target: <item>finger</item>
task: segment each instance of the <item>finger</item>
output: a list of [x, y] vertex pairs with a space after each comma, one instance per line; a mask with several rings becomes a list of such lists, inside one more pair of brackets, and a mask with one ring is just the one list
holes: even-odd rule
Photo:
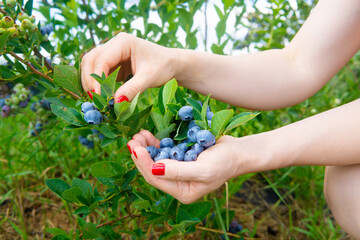
[[117, 103], [121, 102], [125, 100], [128, 101], [132, 101], [133, 98], [140, 92], [140, 93], [147, 89], [149, 86], [150, 79], [148, 75], [140, 72], [135, 74], [132, 78], [123, 84], [116, 92], [114, 97]]
[[81, 71], [82, 78], [82, 82], [85, 83], [85, 90], [89, 95], [92, 99], [92, 95], [91, 92], [95, 92], [100, 95], [100, 84], [90, 75], [95, 72], [94, 71], [94, 65], [98, 56], [97, 51], [98, 53], [97, 49], [94, 49], [93, 51], [86, 55], [84, 57], [82, 61], [82, 73]]
[[147, 146], [154, 146], [158, 148], [160, 148], [160, 140], [155, 137], [152, 133], [146, 130], [142, 130], [138, 133], [141, 134], [143, 136], [144, 136]]
[[144, 136], [140, 134], [137, 134], [133, 136], [133, 140], [137, 141], [142, 147], [146, 147], [148, 146], [146, 140]]
[[175, 181], [194, 181], [201, 182], [206, 181], [209, 175], [208, 173], [207, 175], [207, 168], [206, 163], [200, 163], [196, 161], [186, 162], [182, 161], [170, 160], [160, 160], [156, 162], [156, 164], [160, 163], [164, 164], [165, 168], [164, 174], [159, 176], [160, 178]]

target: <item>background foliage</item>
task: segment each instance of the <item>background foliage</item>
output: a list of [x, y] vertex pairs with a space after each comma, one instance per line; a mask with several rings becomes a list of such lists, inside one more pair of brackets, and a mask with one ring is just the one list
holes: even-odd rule
[[[68, 122], [53, 115], [38, 136], [30, 137], [31, 123], [37, 120], [36, 114], [29, 109], [25, 109], [18, 115], [0, 120], [0, 185], [0, 236], [4, 239], [20, 238], [27, 239], [75, 239], [166, 238], [173, 237], [213, 239], [235, 237], [223, 233], [230, 218], [242, 223], [243, 230], [237, 234], [239, 238], [300, 239], [338, 239], [347, 238], [333, 220], [322, 194], [324, 167], [294, 167], [237, 177], [229, 182], [230, 210], [228, 216], [225, 191], [221, 189], [204, 197], [201, 201], [190, 205], [182, 205], [175, 199], [148, 185], [137, 171], [126, 148], [126, 142], [135, 132], [122, 132], [106, 144], [98, 142], [92, 150], [80, 145], [78, 134], [89, 134], [89, 127], [74, 131], [67, 128]], [[40, 94], [32, 97], [33, 102], [44, 99], [52, 102], [52, 109], [71, 106], [76, 109], [79, 102], [66, 92], [54, 73], [55, 65], [73, 65], [77, 68], [82, 55], [98, 44], [103, 43], [120, 32], [127, 32], [167, 47], [203, 49], [219, 54], [235, 54], [282, 47], [291, 40], [317, 2], [296, 0], [297, 9], [287, 1], [278, 0], [260, 1], [224, 0], [215, 4], [205, 1], [153, 1], [147, 0], [133, 1], [113, 0], [77, 1], [44, 1], [36, 4], [36, 10], [43, 17], [36, 19], [38, 29], [50, 23], [55, 30], [49, 35], [42, 36], [39, 31], [27, 39], [13, 38], [8, 40], [2, 51], [1, 81], [23, 82], [27, 87], [35, 86], [41, 90]], [[359, 55], [356, 55], [319, 93], [299, 105], [274, 111], [263, 112], [245, 125], [231, 131], [231, 135], [239, 137], [275, 129], [358, 98]], [[154, 113], [159, 106], [159, 89], [150, 89], [139, 96], [134, 114], [139, 114], [151, 105]], [[214, 6], [219, 19], [215, 29], [217, 39], [210, 41], [207, 36], [206, 17], [205, 10]], [[2, 12], [16, 17], [21, 9], [31, 15], [31, 2], [19, 1], [13, 9], [0, 8]], [[215, 112], [224, 109], [233, 109], [237, 114], [245, 111], [211, 99], [210, 104]], [[143, 127], [157, 132], [152, 119], [147, 117]], [[189, 94], [196, 99], [206, 99], [191, 91], [180, 87], [182, 94]], [[203, 16], [204, 26], [194, 21], [196, 14]], [[227, 30], [246, 31], [243, 37]], [[156, 14], [160, 20], [156, 22], [148, 20]], [[81, 89], [76, 94], [86, 99]], [[30, 64], [37, 68], [37, 73], [31, 69]], [[48, 187], [52, 189], [58, 196], [49, 191]], [[22, 58], [14, 58], [14, 54]]]

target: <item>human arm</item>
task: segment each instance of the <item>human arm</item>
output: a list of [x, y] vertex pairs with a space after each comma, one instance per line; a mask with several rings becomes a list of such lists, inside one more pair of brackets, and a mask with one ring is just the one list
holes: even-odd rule
[[360, 164], [360, 150], [359, 146], [360, 132], [360, 99], [342, 106], [275, 130], [258, 134], [237, 138], [226, 136], [219, 139], [216, 144], [199, 155], [197, 160], [193, 162], [180, 162], [173, 160], [162, 160], [155, 162], [165, 164], [165, 174], [161, 176], [152, 174], [153, 161], [144, 147], [150, 145], [159, 147], [159, 141], [148, 131], [143, 130], [128, 143], [132, 153], [132, 158], [147, 182], [180, 200], [184, 203], [189, 203], [218, 188], [227, 180], [240, 175], [292, 166], [309, 165], [324, 165], [331, 166]]

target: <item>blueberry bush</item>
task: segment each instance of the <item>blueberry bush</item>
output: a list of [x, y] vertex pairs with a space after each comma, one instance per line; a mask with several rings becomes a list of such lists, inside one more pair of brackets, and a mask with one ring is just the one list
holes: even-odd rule
[[[183, 161], [195, 161], [198, 155], [213, 145], [224, 133], [239, 137], [274, 129], [356, 99], [358, 95], [359, 58], [357, 54], [332, 81], [313, 97], [294, 107], [260, 113], [234, 107], [179, 86], [175, 78], [160, 88], [149, 89], [132, 100], [114, 104], [113, 94], [122, 83], [116, 81], [119, 68], [108, 76], [92, 75], [101, 85], [101, 96], [93, 92], [91, 98], [84, 92], [80, 83], [79, 64], [83, 55], [99, 44], [104, 43], [120, 32], [127, 32], [164, 46], [208, 51], [218, 54], [231, 55], [282, 47], [289, 42], [317, 2], [300, 0], [290, 2], [281, 0], [257, 1], [233, 0], [212, 1], [146, 0], [135, 1], [115, 0], [76, 1], [72, 0], [48, 1], [1, 0], [0, 5], [0, 105], [1, 109], [0, 136], [0, 236], [6, 239], [22, 238], [27, 239], [195, 239], [264, 238], [270, 234], [276, 238], [338, 239], [346, 236], [334, 222], [322, 196], [323, 167], [295, 167], [242, 176], [231, 180], [222, 188], [194, 203], [186, 205], [147, 184], [132, 162], [126, 143], [141, 129], [150, 130], [161, 142], [160, 149], [150, 145], [147, 149], [154, 161], [167, 158]], [[234, 203], [244, 195], [243, 200], [249, 202], [245, 212], [240, 213]], [[208, 24], [210, 11], [217, 20], [212, 38]], [[28, 219], [36, 220], [37, 210], [44, 213], [37, 220], [42, 227], [34, 227]], [[272, 202], [258, 192], [270, 192], [275, 200]], [[53, 222], [57, 213], [62, 217], [57, 223]], [[260, 197], [251, 198], [253, 188]], [[259, 217], [259, 211], [263, 212], [265, 207], [267, 213]], [[260, 198], [265, 204], [256, 203]], [[265, 222], [270, 218], [276, 222]], [[36, 217], [31, 218], [29, 211]], [[51, 209], [52, 204], [58, 207]]]

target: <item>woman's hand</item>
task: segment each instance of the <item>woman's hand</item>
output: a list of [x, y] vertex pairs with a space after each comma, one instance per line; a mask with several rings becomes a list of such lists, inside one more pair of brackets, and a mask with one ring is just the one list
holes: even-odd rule
[[118, 80], [125, 80], [131, 74], [133, 74], [132, 79], [128, 81], [116, 91], [114, 98], [117, 102], [125, 100], [130, 101], [135, 97], [138, 92], [143, 92], [148, 88], [161, 86], [174, 77], [174, 69], [172, 59], [175, 55], [171, 53], [172, 49], [166, 48], [125, 33], [120, 33], [105, 44], [97, 47], [83, 57], [81, 64], [81, 75], [82, 85], [85, 91], [89, 93], [94, 92], [100, 94], [100, 85], [90, 74], [94, 73], [101, 76], [103, 72], [107, 76], [118, 67], [121, 66], [120, 71], [118, 76]]
[[[136, 134], [128, 144], [128, 148], [132, 153], [132, 157], [138, 169], [142, 174], [148, 183], [165, 192], [175, 197], [181, 202], [186, 204], [194, 201], [218, 188], [229, 179], [239, 175], [255, 171], [260, 168], [260, 161], [254, 158], [256, 154], [245, 154], [249, 150], [255, 150], [254, 153], [261, 152], [254, 146], [247, 145], [248, 149], [242, 149], [241, 142], [246, 138], [236, 138], [229, 136], [224, 136], [219, 139], [215, 145], [201, 153], [198, 157], [196, 161], [187, 162], [172, 160], [160, 160], [154, 163], [147, 151], [144, 147], [151, 146], [159, 147], [160, 141], [153, 136], [150, 132], [143, 130]], [[256, 141], [251, 142], [256, 143]]]

